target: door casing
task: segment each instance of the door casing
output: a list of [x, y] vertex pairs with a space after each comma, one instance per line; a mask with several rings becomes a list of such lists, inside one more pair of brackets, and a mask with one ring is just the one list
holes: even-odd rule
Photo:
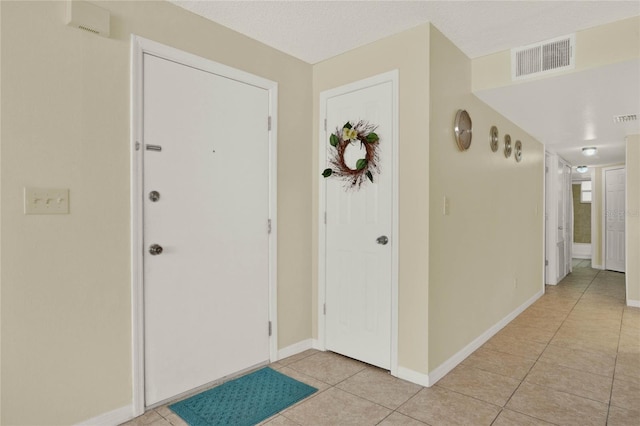
[[[626, 166], [624, 165], [618, 166], [604, 167], [601, 172], [602, 176], [601, 180], [602, 184], [601, 194], [602, 198], [602, 211], [601, 218], [602, 216], [601, 235], [601, 246], [602, 268], [603, 270], [607, 270], [607, 256], [606, 252], [607, 242], [607, 232], [606, 228], [607, 224], [607, 204], [606, 200], [607, 188], [607, 172], [615, 170], [625, 170], [625, 207], [626, 205], [626, 196], [627, 191], [626, 184]], [[625, 240], [629, 237], [626, 231], [626, 223], [625, 226]], [[625, 271], [626, 267], [626, 245], [625, 248]], [[626, 293], [628, 290], [628, 286], [626, 286]]]
[[[391, 82], [393, 87], [392, 108], [393, 121], [392, 162], [392, 239], [394, 243], [391, 249], [391, 367], [390, 373], [394, 376], [398, 376], [398, 257], [399, 235], [398, 206], [398, 169], [399, 163], [398, 152], [399, 124], [398, 103], [399, 75], [398, 69], [321, 92], [320, 97], [319, 133], [318, 170], [324, 170], [326, 163], [326, 139], [327, 130], [324, 125], [326, 117], [325, 105], [328, 98], [344, 94], [387, 82]], [[318, 339], [318, 349], [326, 350], [325, 316], [324, 311], [325, 302], [326, 234], [325, 212], [326, 208], [325, 179], [319, 179], [318, 222], [318, 301], [317, 309]]]
[[131, 39], [130, 104], [131, 124], [130, 142], [131, 150], [130, 164], [131, 168], [131, 213], [131, 270], [132, 292], [131, 296], [132, 316], [132, 357], [133, 417], [143, 414], [145, 409], [144, 352], [144, 329], [143, 252], [144, 248], [143, 231], [143, 157], [142, 153], [143, 131], [142, 97], [143, 93], [143, 54], [149, 54], [229, 78], [267, 90], [269, 94], [269, 113], [271, 130], [269, 134], [269, 213], [270, 224], [269, 245], [269, 319], [272, 331], [269, 342], [270, 359], [273, 361], [277, 359], [277, 237], [277, 100], [278, 87], [277, 83], [254, 75], [132, 34]]

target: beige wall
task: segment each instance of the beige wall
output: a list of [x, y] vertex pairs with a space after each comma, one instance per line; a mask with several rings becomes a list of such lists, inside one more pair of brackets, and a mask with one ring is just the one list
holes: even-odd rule
[[[130, 37], [133, 33], [279, 82], [278, 195], [278, 257], [279, 348], [311, 337], [310, 235], [311, 211], [309, 160], [311, 156], [311, 66], [165, 2], [106, 2], [98, 4], [112, 12], [111, 38], [103, 38], [64, 25], [64, 2], [1, 2], [1, 81], [2, 93], [1, 164], [1, 246], [2, 424], [72, 424], [131, 404], [130, 283], [129, 214], [129, 73]], [[26, 216], [22, 214], [24, 186], [70, 188], [71, 214], [62, 216]]]
[[[317, 261], [318, 181], [321, 172], [318, 166], [318, 138], [319, 94], [323, 91], [399, 68], [399, 187], [399, 352], [399, 365], [423, 373], [427, 373], [427, 334], [428, 226], [428, 116], [429, 112], [428, 71], [428, 61], [429, 25], [423, 25], [416, 28], [362, 47], [315, 65], [313, 72], [313, 92], [314, 148], [311, 159], [313, 211], [313, 296], [317, 297]], [[317, 330], [317, 300], [314, 300], [312, 315], [314, 322], [313, 330]]]
[[627, 190], [626, 241], [626, 256], [627, 254], [626, 267], [627, 302], [634, 301], [636, 305], [640, 302], [640, 135], [627, 136], [626, 143], [626, 168]]
[[[429, 197], [430, 201], [429, 228], [429, 371], [436, 368], [530, 298], [543, 289], [543, 195], [544, 149], [540, 143], [490, 108], [471, 93], [471, 60], [432, 26], [430, 40], [430, 110]], [[457, 109], [467, 109], [473, 121], [473, 138], [470, 150], [460, 153], [455, 142], [452, 127]], [[501, 143], [505, 134], [510, 134], [514, 143], [518, 138], [523, 144], [523, 161], [517, 164], [512, 154], [507, 160], [502, 153], [503, 143], [497, 153], [492, 152], [487, 139], [491, 125], [498, 126]], [[449, 198], [450, 215], [443, 215], [443, 198]]]
[[[576, 32], [575, 70], [565, 71], [558, 74], [576, 72], [592, 68], [640, 58], [640, 16]], [[515, 81], [511, 80], [511, 54], [509, 50], [473, 59], [473, 67], [472, 86], [474, 91], [500, 87], [546, 77], [537, 77]]]

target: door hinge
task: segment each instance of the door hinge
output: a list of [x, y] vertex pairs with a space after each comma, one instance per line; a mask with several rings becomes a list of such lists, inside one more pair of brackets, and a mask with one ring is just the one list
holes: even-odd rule
[[324, 215], [324, 223], [326, 226], [327, 222], [327, 213], [325, 210]]
[[324, 122], [324, 129], [326, 132], [327, 128], [327, 120], [325, 117]]
[[272, 223], [271, 219], [268, 219], [267, 227], [268, 233], [269, 234], [271, 234], [272, 230]]
[[138, 151], [140, 150], [140, 144], [141, 146], [140, 142], [136, 141], [135, 146], [135, 150]]
[[272, 334], [272, 323], [270, 320], [268, 323], [268, 335], [271, 336]]
[[327, 303], [323, 304], [323, 314], [326, 315], [326, 304]]
[[545, 259], [545, 266], [548, 266], [549, 263], [548, 260]]
[[268, 130], [271, 131], [272, 127], [272, 119], [270, 115], [268, 118]]

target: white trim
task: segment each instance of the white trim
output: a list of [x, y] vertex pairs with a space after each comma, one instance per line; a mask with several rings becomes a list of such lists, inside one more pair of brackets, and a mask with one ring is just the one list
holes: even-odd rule
[[452, 370], [465, 359], [497, 333], [537, 300], [544, 294], [544, 290], [541, 290], [517, 308], [479, 336], [466, 346], [440, 365], [426, 375], [401, 367], [402, 376], [397, 376], [421, 385], [430, 387]]
[[597, 264], [597, 265], [592, 263], [592, 264], [591, 268], [594, 269], [604, 270], [604, 269], [603, 265], [601, 265]]
[[269, 219], [271, 219], [271, 232], [269, 236], [269, 318], [273, 327], [269, 342], [270, 361], [276, 360], [278, 355], [277, 290], [277, 172], [278, 84], [272, 81], [138, 36], [131, 34], [131, 97], [130, 101], [131, 119], [131, 238], [132, 322], [132, 353], [133, 409], [135, 416], [143, 414], [145, 405], [144, 398], [144, 323], [143, 308], [144, 304], [143, 281], [143, 213], [142, 196], [143, 186], [142, 171], [144, 150], [136, 151], [136, 142], [142, 143], [142, 122], [143, 54], [150, 54], [245, 83], [267, 90], [269, 94], [269, 115], [271, 119], [271, 129], [269, 133]]
[[312, 349], [321, 350], [319, 351], [324, 351], [323, 347], [318, 339], [312, 339]]
[[572, 258], [579, 259], [591, 259], [592, 247], [592, 243], [575, 243], [574, 241], [573, 246]]
[[133, 413], [133, 405], [129, 405], [111, 411], [81, 422], [75, 426], [115, 426], [130, 420], [136, 416]]
[[277, 361], [297, 354], [313, 348], [313, 339], [307, 339], [294, 344], [279, 350], [278, 352]]
[[[399, 85], [399, 70], [391, 71], [322, 92], [319, 97], [320, 112], [319, 119], [319, 141], [325, 141], [327, 132], [323, 124], [326, 117], [326, 106], [327, 98], [343, 94], [391, 81], [393, 93], [392, 98], [393, 141], [392, 148], [392, 204], [391, 285], [391, 344], [390, 371], [393, 376], [398, 376], [398, 271], [399, 257], [398, 253], [399, 241], [398, 198], [399, 155], [398, 151], [399, 141], [399, 116], [398, 107]], [[326, 351], [324, 306], [326, 298], [325, 284], [326, 252], [326, 226], [324, 222], [324, 217], [326, 209], [326, 189], [324, 179], [319, 179], [318, 222], [318, 304], [317, 308], [318, 316], [318, 330], [317, 349]], [[318, 150], [319, 170], [323, 170], [326, 163], [326, 144], [318, 143]]]
[[627, 299], [627, 306], [632, 307], [636, 307], [640, 308], [640, 300], [635, 300]]
[[398, 366], [398, 372], [397, 377], [404, 380], [426, 387], [430, 387], [431, 385], [429, 381], [429, 375], [424, 373], [417, 372], [413, 370], [404, 367]]

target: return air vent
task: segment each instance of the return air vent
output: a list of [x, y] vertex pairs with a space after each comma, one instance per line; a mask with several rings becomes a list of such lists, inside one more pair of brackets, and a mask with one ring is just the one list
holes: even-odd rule
[[629, 114], [625, 115], [621, 115], [615, 116], [614, 115], [613, 120], [615, 123], [622, 123], [634, 121], [638, 120], [638, 115], [636, 114]]
[[575, 66], [575, 34], [561, 37], [530, 45], [517, 48], [511, 49], [512, 79], [514, 80], [533, 77], [568, 69], [573, 69]]

